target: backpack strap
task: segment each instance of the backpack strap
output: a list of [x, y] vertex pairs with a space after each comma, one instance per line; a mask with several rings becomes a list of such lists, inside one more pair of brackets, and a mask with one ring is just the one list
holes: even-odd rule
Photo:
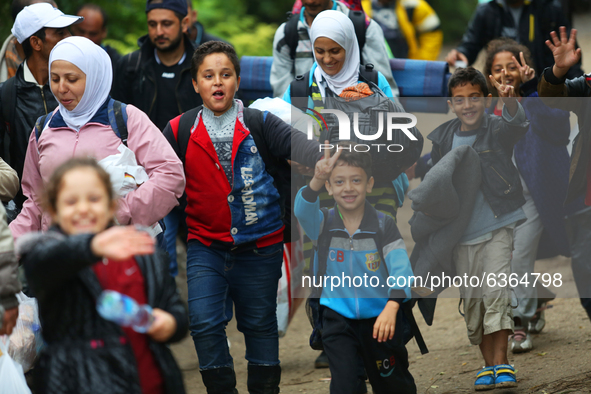
[[39, 139], [42, 132], [49, 122], [53, 114], [53, 112], [48, 113], [50, 114], [43, 115], [37, 119], [34, 129], [36, 138], [37, 143]]
[[127, 73], [136, 73], [139, 68], [141, 61], [141, 49], [133, 52], [128, 55], [126, 70]]
[[374, 69], [374, 65], [371, 63], [369, 63], [365, 65], [360, 65], [359, 72], [361, 77], [365, 82], [372, 83], [378, 87], [379, 87], [379, 75], [378, 71]]
[[[429, 352], [421, 332], [416, 321], [412, 310], [414, 306], [415, 302], [411, 300], [408, 302], [404, 302], [400, 305], [401, 309], [408, 321], [410, 326], [412, 336], [414, 337], [421, 352], [421, 354], [426, 354]], [[385, 235], [386, 215], [382, 212], [378, 210], [377, 213], [379, 226], [378, 235], [376, 238], [376, 245], [383, 263], [385, 264], [385, 260], [383, 254], [383, 245], [381, 245], [381, 241]]]
[[185, 163], [185, 159], [189, 141], [191, 136], [195, 121], [198, 114], [202, 109], [201, 105], [182, 114], [177, 122], [171, 122], [171, 126], [179, 147], [180, 158], [184, 166]]
[[292, 105], [301, 110], [305, 111], [308, 106], [308, 98], [310, 95], [310, 85], [309, 87], [310, 70], [304, 74], [296, 76], [294, 80], [290, 84], [290, 96]]
[[[288, 47], [290, 51], [290, 58], [294, 61], [292, 71], [295, 70], [295, 66], [296, 52], [298, 44], [299, 39], [298, 24], [300, 17], [299, 13], [295, 14], [288, 12], [288, 20], [284, 28], [284, 37], [285, 43]], [[280, 50], [280, 48], [277, 49]]]
[[366, 40], [366, 31], [367, 27], [366, 22], [366, 14], [362, 11], [356, 11], [350, 10], [348, 15], [354, 26], [356, 37], [357, 37], [360, 56], [360, 60], [362, 63], [362, 51], [364, 47]]
[[119, 101], [110, 98], [108, 105], [108, 116], [111, 127], [116, 135], [119, 137], [124, 145], [127, 146], [128, 137], [127, 120], [126, 104], [122, 103]]

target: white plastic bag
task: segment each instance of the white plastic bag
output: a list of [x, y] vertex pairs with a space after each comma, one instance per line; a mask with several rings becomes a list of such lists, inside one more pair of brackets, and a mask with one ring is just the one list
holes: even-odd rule
[[[134, 191], [144, 183], [149, 181], [149, 177], [144, 167], [138, 164], [136, 158], [135, 153], [123, 144], [118, 147], [119, 154], [111, 155], [104, 158], [98, 162], [110, 176], [113, 189], [118, 196], [122, 197], [126, 196], [129, 192]], [[159, 223], [155, 224], [145, 229], [154, 238], [163, 231]]]
[[21, 365], [24, 372], [27, 372], [33, 365], [39, 353], [43, 346], [43, 340], [41, 334], [41, 327], [38, 312], [37, 299], [28, 297], [21, 292], [16, 295], [19, 301], [19, 315], [13, 333], [9, 336], [10, 346], [8, 352], [14, 361]]
[[284, 247], [282, 269], [282, 276], [279, 281], [278, 285], [277, 300], [277, 310], [278, 332], [280, 338], [286, 334], [287, 328], [293, 316], [306, 296], [304, 287], [301, 284], [301, 280], [305, 263], [301, 240], [295, 240], [297, 242], [285, 243]]
[[21, 394], [31, 394], [31, 390], [27, 386], [22, 366], [11, 358], [9, 354], [10, 352], [10, 341], [7, 336], [0, 336], [0, 393]]
[[285, 122], [304, 133], [308, 133], [308, 125], [313, 126], [313, 132], [316, 137], [320, 129], [318, 123], [298, 108], [277, 97], [273, 98], [265, 97], [267, 98], [258, 99], [252, 103], [249, 107], [263, 111], [267, 111], [275, 115], [280, 118]]

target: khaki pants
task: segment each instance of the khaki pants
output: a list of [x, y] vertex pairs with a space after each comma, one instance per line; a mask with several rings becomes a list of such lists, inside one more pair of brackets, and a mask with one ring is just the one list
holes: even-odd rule
[[[508, 282], [505, 287], [500, 286], [499, 274], [505, 274], [507, 283], [511, 272], [510, 265], [513, 247], [513, 228], [503, 227], [492, 232], [492, 239], [473, 245], [458, 245], [454, 248], [453, 257], [456, 270], [458, 277], [467, 274], [469, 278], [473, 276], [480, 278], [481, 282], [479, 287], [460, 287], [460, 293], [465, 305], [465, 318], [469, 340], [474, 345], [479, 345], [482, 341], [482, 336], [486, 335], [505, 329], [513, 330], [513, 321]], [[494, 285], [492, 278], [496, 279], [496, 286], [489, 286], [489, 284]], [[491, 278], [490, 282], [487, 278]]]

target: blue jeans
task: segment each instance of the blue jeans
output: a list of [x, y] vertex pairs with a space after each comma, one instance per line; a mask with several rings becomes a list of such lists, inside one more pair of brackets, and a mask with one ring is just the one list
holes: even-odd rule
[[276, 304], [278, 281], [281, 276], [281, 267], [283, 256], [283, 244], [279, 243], [262, 248], [244, 249], [237, 252], [206, 246], [197, 240], [190, 240], [188, 244], [187, 265], [188, 297], [191, 333], [197, 353], [201, 370], [233, 366], [233, 360], [229, 352], [225, 328], [232, 317], [232, 303], [234, 303], [238, 330], [245, 335], [246, 357], [250, 365], [278, 365], [278, 333], [276, 313]]

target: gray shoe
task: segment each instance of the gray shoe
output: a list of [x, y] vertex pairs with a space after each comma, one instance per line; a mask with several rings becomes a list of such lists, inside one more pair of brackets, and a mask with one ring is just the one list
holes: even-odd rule
[[536, 312], [536, 313], [530, 321], [528, 327], [529, 332], [534, 334], [538, 334], [542, 331], [546, 324], [545, 317], [545, 310], [547, 306], [546, 302], [540, 304]]
[[527, 352], [533, 349], [533, 342], [531, 337], [529, 333], [522, 329], [516, 329], [513, 335], [510, 336], [509, 343], [509, 347], [512, 353], [522, 353]]

